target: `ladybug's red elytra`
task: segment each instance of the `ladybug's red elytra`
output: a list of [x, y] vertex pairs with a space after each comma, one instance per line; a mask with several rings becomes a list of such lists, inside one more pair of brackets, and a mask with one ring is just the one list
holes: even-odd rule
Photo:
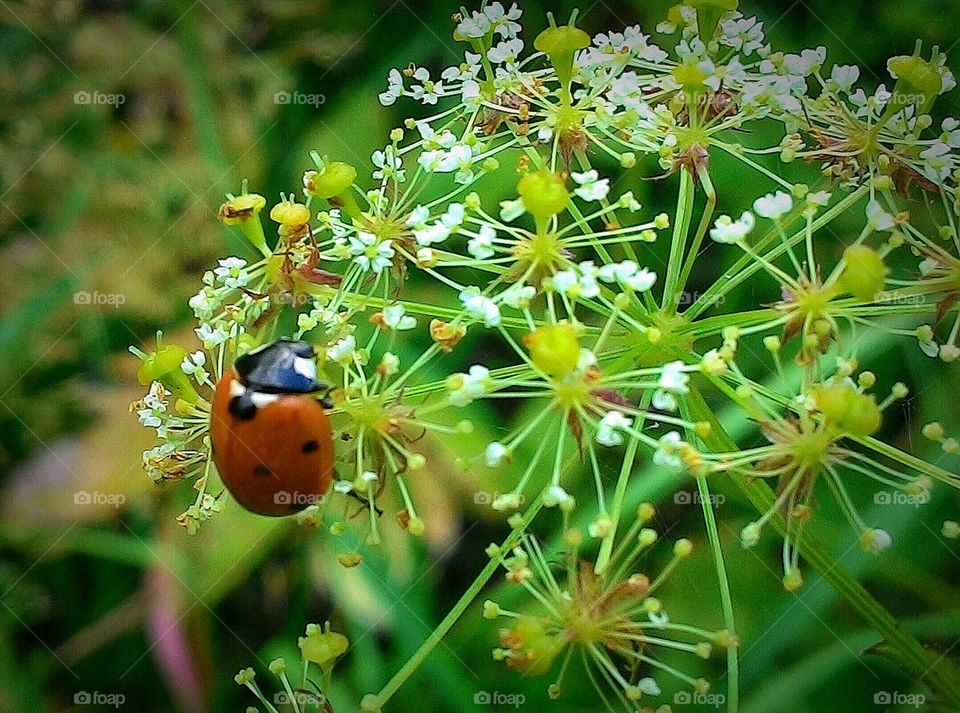
[[323, 406], [313, 394], [326, 388], [316, 378], [315, 351], [307, 342], [281, 339], [238, 358], [232, 368], [226, 371], [216, 387], [212, 407], [210, 432], [214, 462], [228, 491], [246, 509], [262, 515], [275, 516], [290, 515], [316, 502], [331, 486], [333, 465], [333, 444], [331, 427]]

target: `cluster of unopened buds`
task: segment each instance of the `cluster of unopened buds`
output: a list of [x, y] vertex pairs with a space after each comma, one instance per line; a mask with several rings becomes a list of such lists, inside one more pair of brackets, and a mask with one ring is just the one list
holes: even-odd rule
[[[140, 380], [150, 391], [135, 407], [142, 424], [157, 430], [158, 445], [144, 454], [144, 467], [154, 481], [190, 480], [198, 495], [179, 520], [191, 532], [235, 500], [263, 514], [290, 515], [338, 534], [359, 525], [350, 515], [363, 504], [365, 547], [379, 543], [384, 527], [399, 527], [418, 537], [430, 525], [415, 504], [410, 484], [444, 445], [465, 470], [506, 470], [511, 487], [490, 502], [514, 526], [510, 548], [489, 551], [542, 609], [538, 614], [486, 604], [485, 615], [509, 618], [494, 655], [530, 675], [548, 672], [563, 653], [579, 648], [627, 708], [660, 695], [658, 645], [706, 657], [717, 646], [736, 658], [732, 610], [724, 607], [722, 629], [672, 624], [656, 591], [692, 545], [681, 539], [663, 576], [638, 574], [637, 560], [656, 539], [650, 506], [629, 510], [627, 494], [647, 466], [692, 476], [702, 489], [717, 478], [771, 482], [757, 519], [742, 528], [742, 545], [752, 547], [769, 524], [783, 534], [783, 586], [801, 587], [804, 533], [817, 530], [817, 496], [833, 496], [865, 551], [877, 553], [895, 544], [878, 523], [865, 522], [847, 483], [865, 476], [882, 490], [928, 499], [936, 486], [960, 487], [949, 466], [960, 447], [940, 422], [922, 427], [923, 441], [940, 444], [937, 464], [885, 441], [884, 413], [908, 386], [878, 384], [869, 359], [900, 338], [945, 363], [960, 357], [960, 206], [956, 195], [960, 123], [930, 118], [938, 97], [956, 84], [938, 49], [890, 59], [891, 88], [858, 89], [858, 68], [828, 64], [824, 47], [789, 55], [769, 47], [760, 21], [737, 13], [737, 0], [694, 0], [672, 8], [654, 40], [637, 26], [594, 36], [555, 19], [529, 43], [521, 37], [521, 8], [496, 2], [456, 14], [454, 37], [465, 45], [463, 61], [439, 72], [418, 65], [391, 71], [380, 102], [418, 101], [430, 115], [404, 122], [364, 168], [315, 152], [300, 188], [272, 205], [245, 186], [222, 205], [218, 218], [248, 240], [253, 257], [226, 257], [206, 273], [191, 304], [202, 349], [192, 352], [162, 340], [141, 358]], [[543, 507], [559, 510], [569, 568], [560, 583], [529, 531]], [[457, 443], [477, 430], [476, 403], [497, 400], [514, 406], [512, 427], [467, 456]], [[617, 184], [629, 176], [658, 177], [676, 190], [676, 208], [655, 215]], [[715, 185], [712, 162], [722, 157], [769, 188], [744, 202], [739, 186]], [[796, 158], [816, 165], [802, 184], [784, 179]], [[838, 250], [833, 223], [862, 215], [859, 232], [846, 231]], [[708, 685], [672, 668], [664, 672], [702, 693]], [[363, 555], [351, 550], [340, 563], [356, 566]], [[956, 539], [960, 527], [948, 520], [942, 535]], [[375, 711], [386, 699], [372, 695], [363, 706]], [[768, 356], [773, 368], [745, 357]], [[569, 524], [583, 513], [583, 531]]]

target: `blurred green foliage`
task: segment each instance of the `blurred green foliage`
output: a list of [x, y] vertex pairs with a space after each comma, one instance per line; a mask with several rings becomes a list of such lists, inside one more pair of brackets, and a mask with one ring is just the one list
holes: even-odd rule
[[[231, 509], [192, 539], [173, 522], [189, 492], [155, 491], [140, 469], [140, 450], [149, 441], [125, 407], [137, 394], [127, 344], [142, 342], [157, 329], [188, 329], [187, 299], [214, 258], [244, 247], [214, 219], [218, 203], [244, 179], [270, 199], [297, 188], [311, 149], [362, 165], [412, 107], [403, 103], [386, 110], [376, 100], [389, 67], [415, 62], [437, 68], [455, 62], [460, 50], [450, 38], [452, 3], [187, 0], [25, 2], [0, 2], [0, 435], [0, 469], [3, 479], [0, 570], [0, 711], [71, 710], [80, 691], [123, 694], [125, 710], [239, 711], [254, 701], [231, 681], [238, 668], [252, 664], [269, 691], [264, 663], [281, 654], [292, 660], [305, 623], [329, 619], [351, 639], [352, 649], [338, 667], [332, 696], [338, 713], [349, 712], [409, 657], [483, 564], [482, 548], [507, 531], [473, 495], [499, 489], [494, 475], [457, 472], [449, 452], [415, 486], [432, 515], [426, 548], [396, 536], [352, 571], [335, 564], [341, 544], [329, 538]], [[751, 511], [735, 494], [721, 489], [720, 515], [740, 629], [745, 712], [874, 710], [873, 691], [914, 690], [883, 658], [869, 654], [877, 638], [854, 621], [825, 583], [814, 578], [795, 596], [781, 592], [775, 539], [743, 552], [735, 538]], [[916, 38], [945, 48], [956, 70], [960, 6], [949, 1], [745, 2], [742, 10], [759, 14], [772, 41], [786, 51], [825, 44], [833, 61], [859, 63], [866, 81], [884, 81], [886, 56], [911, 51]], [[913, 612], [903, 624], [946, 653], [960, 636], [959, 559], [907, 508], [881, 514], [900, 546], [877, 560], [863, 555], [840, 535], [835, 555], [895, 612]], [[546, 702], [544, 679], [524, 679], [491, 660], [497, 631], [473, 609], [391, 704], [392, 711], [472, 711], [477, 691], [521, 692], [535, 709]], [[958, 389], [948, 369], [933, 370], [916, 349], [876, 346], [887, 360], [876, 371], [883, 382], [906, 376], [915, 394], [884, 435], [907, 439], [912, 420], [957, 422], [957, 402], [936, 397]], [[533, 28], [548, 8], [562, 18], [579, 5], [582, 25], [592, 33], [638, 22], [650, 32], [670, 3], [638, 0], [618, 3], [522, 2]], [[713, 567], [705, 547], [678, 571], [665, 595], [675, 618], [720, 625]], [[630, 502], [659, 501], [661, 530], [704, 541], [700, 509], [676, 501], [674, 477], [648, 468], [635, 481]], [[719, 163], [716, 184], [740, 186], [738, 195], [721, 194], [721, 209], [732, 213], [769, 188], [756, 179], [732, 181]], [[675, 182], [668, 178], [630, 186], [652, 214], [672, 208]], [[590, 685], [571, 685], [554, 710], [581, 710], [597, 701]], [[78, 507], [76, 492], [123, 493], [122, 507]], [[490, 413], [465, 450], [492, 438], [508, 414]], [[931, 502], [927, 523], [957, 511], [955, 494]], [[313, 106], [276, 103], [277, 91], [322, 95]], [[694, 673], [722, 681], [722, 665], [713, 660]], [[769, 285], [757, 282], [752, 300], [769, 299]], [[749, 438], [745, 424], [731, 424], [731, 433]], [[121, 95], [123, 103], [100, 103], [108, 95]], [[484, 345], [473, 341], [462, 348], [481, 353]]]

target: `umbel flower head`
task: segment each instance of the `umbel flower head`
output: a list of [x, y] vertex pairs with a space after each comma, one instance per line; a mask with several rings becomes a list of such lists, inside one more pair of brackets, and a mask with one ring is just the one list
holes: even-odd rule
[[[905, 384], [896, 383], [888, 396], [880, 404], [870, 392], [876, 377], [866, 370], [854, 378], [855, 362], [842, 362], [834, 375], [819, 381], [807, 380], [800, 394], [785, 395], [741, 376], [730, 379], [738, 384], [730, 396], [758, 423], [767, 444], [732, 452], [703, 454], [708, 472], [736, 472], [748, 478], [767, 478], [775, 483], [775, 498], [765, 513], [742, 529], [741, 541], [748, 548], [757, 544], [763, 528], [774, 518], [783, 518], [783, 586], [792, 591], [802, 585], [797, 542], [816, 518], [815, 505], [818, 492], [830, 492], [864, 550], [876, 554], [888, 548], [892, 542], [889, 533], [864, 521], [847, 484], [849, 478], [867, 477], [886, 489], [876, 495], [876, 502], [893, 502], [892, 493], [922, 505], [930, 499], [930, 492], [937, 481], [960, 489], [960, 477], [876, 439], [884, 409], [908, 394]], [[934, 423], [923, 430], [928, 438], [945, 442], [942, 427]]]
[[617, 539], [616, 554], [602, 574], [597, 572], [593, 563], [580, 555], [581, 533], [573, 529], [565, 531], [562, 576], [556, 573], [548, 555], [533, 537], [525, 537], [521, 545], [509, 552], [497, 553], [502, 559], [508, 584], [521, 589], [532, 604], [511, 611], [488, 599], [484, 606], [484, 617], [504, 621], [499, 633], [500, 647], [493, 650], [494, 657], [527, 676], [540, 676], [555, 672], [556, 677], [547, 689], [552, 699], [562, 697], [564, 676], [571, 665], [583, 665], [602, 698], [610, 703], [610, 695], [630, 712], [649, 702], [654, 703], [661, 694], [661, 680], [672, 677], [702, 695], [708, 692], [710, 684], [662, 661], [659, 654], [667, 649], [707, 660], [715, 649], [737, 646], [736, 636], [726, 630], [711, 631], [698, 626], [671, 621], [666, 604], [657, 596], [673, 570], [692, 552], [692, 543], [684, 538], [673, 543], [673, 557], [659, 573], [646, 573], [637, 569], [639, 558], [659, 540], [656, 531], [648, 526], [655, 512], [649, 503], [640, 506]]

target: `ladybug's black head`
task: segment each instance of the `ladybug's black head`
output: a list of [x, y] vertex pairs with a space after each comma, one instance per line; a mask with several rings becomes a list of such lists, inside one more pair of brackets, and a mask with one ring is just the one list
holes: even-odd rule
[[316, 381], [315, 349], [311, 345], [303, 341], [281, 339], [251, 352], [238, 358], [234, 365], [241, 382], [249, 390], [262, 393], [310, 393], [323, 389], [324, 385]]

